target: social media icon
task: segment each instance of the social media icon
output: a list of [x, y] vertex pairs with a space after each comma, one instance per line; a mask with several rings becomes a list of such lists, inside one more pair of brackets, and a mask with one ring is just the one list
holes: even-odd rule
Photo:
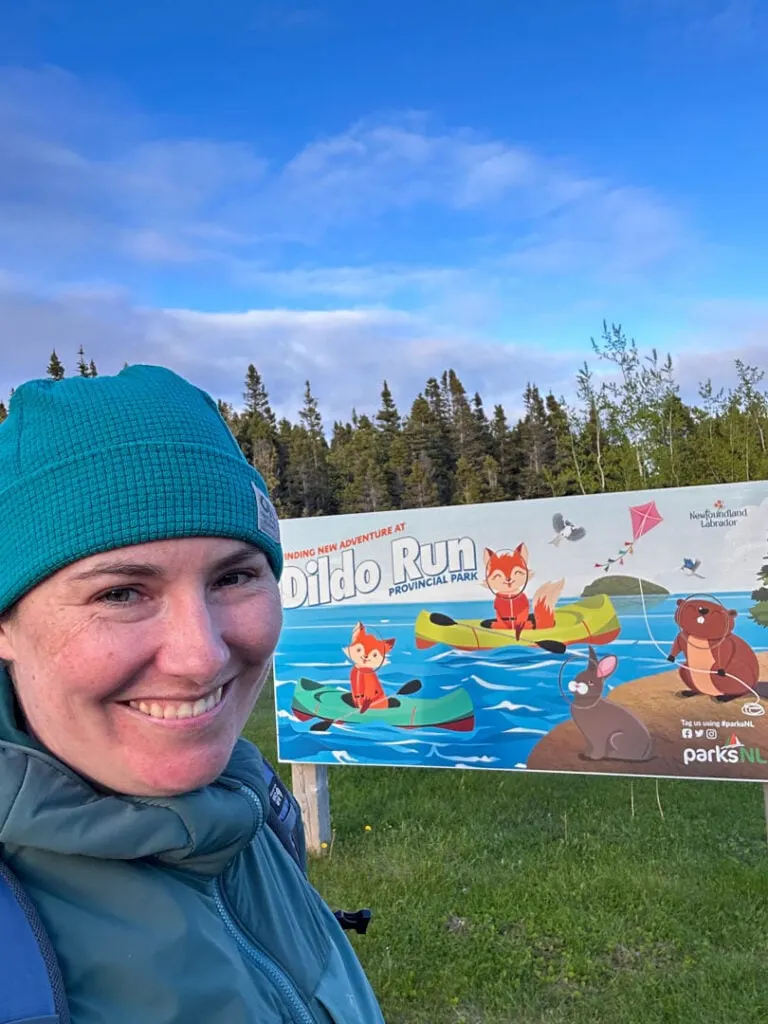
[[693, 734], [692, 729], [687, 727], [682, 729], [682, 738], [691, 738]]

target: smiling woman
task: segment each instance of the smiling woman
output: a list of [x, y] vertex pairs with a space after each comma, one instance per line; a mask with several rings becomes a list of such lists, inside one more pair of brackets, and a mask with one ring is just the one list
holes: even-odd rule
[[[283, 561], [279, 524], [262, 478], [244, 457], [211, 397], [163, 367], [133, 366], [112, 377], [28, 381], [16, 390], [0, 433], [0, 658], [0, 873], [22, 887], [23, 900], [51, 940], [64, 982], [54, 1020], [76, 1024], [189, 1024], [321, 1024], [384, 1021], [373, 994], [342, 928], [267, 822], [270, 805], [262, 755], [240, 735], [271, 666], [283, 619], [278, 586]], [[13, 1003], [12, 974], [0, 969], [0, 1022], [43, 1019], [39, 1005]], [[10, 918], [0, 913], [0, 948], [12, 950], [21, 936], [10, 933]], [[297, 829], [300, 867], [304, 867], [301, 823]]]

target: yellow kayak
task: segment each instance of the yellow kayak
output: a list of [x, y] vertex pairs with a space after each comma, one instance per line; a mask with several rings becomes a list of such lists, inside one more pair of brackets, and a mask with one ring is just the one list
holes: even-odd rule
[[539, 647], [554, 653], [561, 653], [570, 645], [578, 643], [605, 644], [612, 642], [619, 635], [621, 626], [610, 596], [602, 594], [583, 598], [555, 609], [555, 626], [545, 629], [525, 629], [517, 640], [514, 630], [493, 629], [485, 625], [488, 620], [455, 620], [442, 613], [424, 610], [419, 613], [414, 626], [417, 647], [422, 649], [442, 644], [461, 650], [472, 650], [517, 647]]

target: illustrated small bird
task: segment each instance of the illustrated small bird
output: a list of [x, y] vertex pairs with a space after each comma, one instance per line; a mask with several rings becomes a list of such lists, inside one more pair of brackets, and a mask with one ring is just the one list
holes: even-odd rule
[[556, 513], [553, 518], [552, 523], [556, 535], [549, 543], [558, 546], [563, 538], [573, 542], [582, 539], [586, 536], [586, 530], [582, 527], [577, 527], [571, 522], [563, 517], [561, 513]]
[[696, 571], [701, 565], [701, 560], [695, 560], [691, 558], [685, 557], [680, 570], [691, 576], [695, 576], [699, 578], [706, 578]]

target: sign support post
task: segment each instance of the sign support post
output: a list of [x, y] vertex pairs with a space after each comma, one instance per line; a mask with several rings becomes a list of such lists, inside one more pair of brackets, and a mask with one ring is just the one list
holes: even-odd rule
[[331, 838], [330, 803], [327, 766], [314, 764], [292, 763], [292, 791], [301, 809], [305, 831], [306, 847], [309, 854], [319, 855], [329, 848]]

